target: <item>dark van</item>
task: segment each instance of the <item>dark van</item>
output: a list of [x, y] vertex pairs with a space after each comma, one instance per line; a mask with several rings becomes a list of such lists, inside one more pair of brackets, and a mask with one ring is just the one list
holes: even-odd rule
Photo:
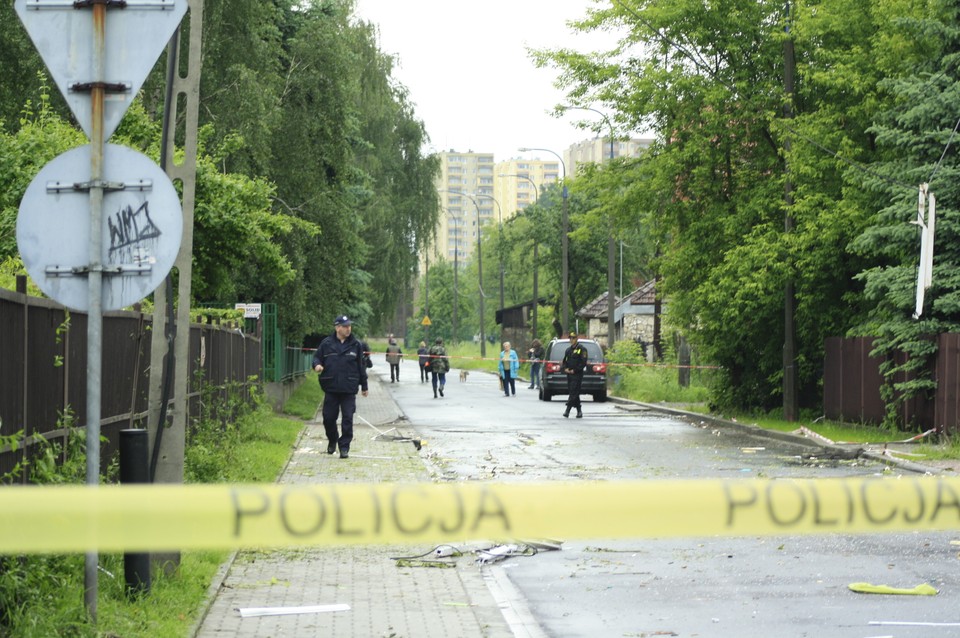
[[[561, 364], [564, 354], [570, 344], [569, 339], [553, 339], [545, 348], [545, 359], [540, 371], [540, 385], [539, 398], [544, 401], [550, 401], [554, 395], [567, 395], [567, 378], [561, 369]], [[594, 402], [604, 402], [607, 398], [607, 390], [606, 383], [607, 367], [601, 347], [595, 341], [588, 339], [578, 339], [579, 343], [586, 348], [588, 355], [588, 362], [581, 386], [581, 395], [592, 395]]]

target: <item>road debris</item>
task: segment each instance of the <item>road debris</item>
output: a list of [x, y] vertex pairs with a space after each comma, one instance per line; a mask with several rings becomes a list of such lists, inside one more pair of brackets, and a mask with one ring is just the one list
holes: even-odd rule
[[928, 584], [924, 583], [912, 588], [897, 588], [886, 585], [875, 585], [863, 582], [852, 583], [848, 586], [850, 590], [859, 593], [901, 595], [913, 595], [934, 596], [939, 594], [938, 590]]
[[326, 605], [298, 606], [288, 607], [266, 607], [238, 608], [237, 610], [243, 618], [266, 616], [288, 615], [312, 613], [324, 613], [340, 611], [348, 611], [352, 608], [346, 604], [328, 604]]

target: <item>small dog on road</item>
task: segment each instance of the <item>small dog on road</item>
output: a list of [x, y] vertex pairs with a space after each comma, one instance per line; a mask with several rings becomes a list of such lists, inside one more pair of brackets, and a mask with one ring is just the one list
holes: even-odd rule
[[459, 374], [459, 378], [460, 382], [466, 382], [469, 375], [469, 371], [464, 369], [462, 369]]

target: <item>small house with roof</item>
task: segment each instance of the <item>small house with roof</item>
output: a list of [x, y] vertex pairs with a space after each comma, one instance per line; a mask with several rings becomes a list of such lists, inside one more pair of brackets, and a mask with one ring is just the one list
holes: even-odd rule
[[[616, 299], [614, 323], [615, 341], [629, 340], [649, 346], [654, 340], [658, 319], [656, 315], [656, 294], [654, 281], [648, 281], [624, 297]], [[574, 314], [587, 321], [586, 335], [606, 348], [609, 343], [608, 322], [608, 293], [604, 292]]]
[[[533, 338], [533, 313], [535, 302], [531, 300], [520, 304], [496, 310], [495, 315], [495, 322], [501, 326], [501, 341], [511, 341], [512, 348], [522, 357], [527, 350]], [[549, 301], [545, 298], [541, 298], [536, 306], [543, 307]]]

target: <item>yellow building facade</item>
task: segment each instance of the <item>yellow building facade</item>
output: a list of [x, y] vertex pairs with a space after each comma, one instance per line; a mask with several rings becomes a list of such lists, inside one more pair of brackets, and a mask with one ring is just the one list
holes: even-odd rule
[[513, 159], [496, 163], [491, 153], [445, 151], [439, 154], [441, 162], [441, 173], [436, 185], [442, 209], [435, 242], [422, 261], [430, 260], [463, 261], [470, 259], [476, 249], [479, 230], [491, 224], [495, 228], [538, 200], [540, 190], [545, 185], [556, 183], [562, 175], [560, 163], [556, 161]]
[[[537, 202], [543, 187], [558, 183], [566, 175], [571, 178], [575, 176], [578, 168], [587, 163], [603, 163], [610, 155], [609, 138], [595, 138], [572, 145], [563, 152], [563, 162], [556, 158], [546, 160], [517, 158], [496, 162], [493, 153], [445, 151], [438, 154], [441, 161], [441, 173], [436, 185], [442, 209], [435, 240], [432, 246], [421, 258], [421, 272], [425, 272], [428, 262], [440, 260], [464, 263], [472, 257], [476, 248], [480, 229], [492, 224], [493, 229]], [[614, 140], [613, 157], [636, 157], [651, 143], [651, 139]]]

